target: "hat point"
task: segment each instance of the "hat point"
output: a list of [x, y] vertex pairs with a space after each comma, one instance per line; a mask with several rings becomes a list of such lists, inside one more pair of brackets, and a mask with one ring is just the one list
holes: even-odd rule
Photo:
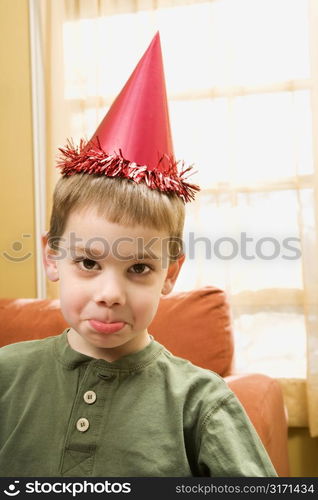
[[124, 158], [141, 166], [146, 166], [150, 172], [158, 168], [162, 170], [167, 163], [167, 158], [174, 158], [164, 74], [159, 32], [157, 32], [144, 54], [139, 61], [130, 77], [119, 94], [91, 139], [94, 142], [98, 141], [104, 151], [109, 154], [117, 154], [121, 151]]
[[139, 61], [133, 72], [88, 143], [81, 141], [80, 149], [74, 148], [71, 143], [64, 149], [60, 149], [62, 155], [60, 165], [63, 174], [84, 173], [103, 175], [110, 177], [124, 177], [137, 183], [144, 182], [152, 189], [176, 192], [185, 202], [194, 198], [194, 192], [200, 188], [185, 181], [185, 175], [191, 168], [183, 169], [179, 173], [174, 155], [169, 116], [159, 30], [157, 31], [144, 54]]

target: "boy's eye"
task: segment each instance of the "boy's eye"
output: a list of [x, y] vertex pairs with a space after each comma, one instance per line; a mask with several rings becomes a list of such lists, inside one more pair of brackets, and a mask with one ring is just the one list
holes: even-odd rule
[[98, 265], [95, 261], [87, 258], [83, 258], [76, 261], [79, 265], [80, 269], [89, 271], [92, 270], [97, 270], [98, 268], [99, 267], [94, 267]]
[[134, 264], [134, 265], [130, 267], [129, 272], [133, 273], [134, 274], [146, 274], [150, 271], [150, 267], [148, 265], [141, 263], [137, 263], [139, 264]]

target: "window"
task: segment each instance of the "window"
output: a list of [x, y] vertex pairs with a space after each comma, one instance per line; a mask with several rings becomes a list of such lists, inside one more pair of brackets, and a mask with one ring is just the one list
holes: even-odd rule
[[171, 2], [158, 1], [156, 9], [143, 7], [153, 2], [141, 2], [140, 10], [133, 11], [128, 0], [126, 10], [121, 12], [70, 20], [64, 26], [65, 97], [71, 112], [70, 130], [75, 142], [84, 135], [89, 138], [132, 71], [135, 64], [158, 27], [161, 35], [172, 128], [176, 157], [196, 165], [198, 172], [191, 180], [203, 187], [196, 201], [187, 205], [187, 221], [185, 237], [188, 258], [175, 289], [182, 290], [208, 285], [219, 286], [228, 293], [232, 306], [237, 358], [237, 371], [257, 371], [280, 377], [306, 377], [306, 334], [304, 308], [304, 245], [310, 249], [310, 235], [305, 228], [314, 227], [314, 181], [312, 131], [312, 80], [310, 60], [309, 0], [216, 0], [208, 2], [178, 2], [174, 8]]

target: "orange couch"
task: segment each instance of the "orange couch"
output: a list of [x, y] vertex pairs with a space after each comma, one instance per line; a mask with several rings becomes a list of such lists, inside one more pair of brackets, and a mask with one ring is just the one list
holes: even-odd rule
[[[173, 354], [187, 359], [200, 366], [214, 371], [224, 377], [229, 386], [240, 400], [262, 441], [279, 476], [289, 476], [287, 440], [287, 418], [279, 383], [271, 377], [260, 374], [233, 374], [233, 361], [234, 353], [233, 336], [229, 308], [224, 292], [214, 287], [205, 287], [192, 291], [162, 296], [156, 316], [149, 328], [149, 332]], [[37, 339], [61, 333], [67, 325], [60, 311], [58, 300], [23, 299], [0, 299], [0, 346], [25, 340]]]

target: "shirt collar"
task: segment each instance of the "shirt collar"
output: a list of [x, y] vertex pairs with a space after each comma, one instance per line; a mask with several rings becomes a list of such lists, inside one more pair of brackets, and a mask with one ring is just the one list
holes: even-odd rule
[[101, 359], [97, 359], [73, 350], [69, 344], [67, 336], [68, 328], [60, 335], [56, 337], [55, 344], [55, 353], [60, 363], [62, 363], [67, 369], [74, 369], [83, 364], [92, 363], [103, 371], [115, 373], [116, 372], [131, 372], [139, 370], [151, 363], [160, 355], [164, 348], [161, 344], [154, 340], [153, 336], [150, 335], [151, 342], [146, 347], [139, 351], [126, 355], [115, 361], [111, 362]]

